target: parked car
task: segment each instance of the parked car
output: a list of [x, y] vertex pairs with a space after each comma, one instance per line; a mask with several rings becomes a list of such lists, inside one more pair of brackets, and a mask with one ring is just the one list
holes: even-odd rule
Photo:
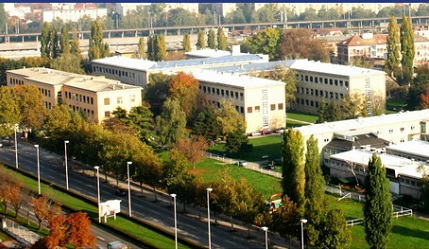
[[238, 166], [242, 166], [242, 167], [247, 165], [247, 162], [243, 160], [239, 160], [241, 161], [238, 161]]
[[127, 193], [123, 190], [118, 188], [116, 189], [115, 190], [115, 195], [120, 196], [125, 196], [126, 194]]

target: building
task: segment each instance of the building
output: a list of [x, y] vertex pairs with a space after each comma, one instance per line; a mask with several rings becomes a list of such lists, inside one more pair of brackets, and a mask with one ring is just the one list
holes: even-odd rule
[[241, 53], [240, 49], [240, 45], [233, 45], [231, 49], [231, 51], [229, 51], [214, 49], [207, 48], [203, 49], [190, 51], [185, 53], [185, 55], [186, 59], [207, 58], [211, 58], [227, 56], [244, 55], [245, 55], [245, 53]]
[[41, 68], [22, 68], [24, 69], [8, 70], [6, 73], [7, 86], [12, 87], [19, 85], [31, 85], [36, 87], [40, 90], [44, 97], [44, 101], [47, 108], [50, 109], [55, 105], [63, 103], [68, 105], [71, 110], [82, 112], [90, 121], [99, 122], [103, 121], [103, 119], [111, 117], [111, 114], [118, 106], [128, 111], [135, 106], [140, 106], [142, 102], [142, 87], [125, 84], [115, 80], [111, 80], [101, 76], [97, 77], [91, 76], [74, 74], [51, 69]]
[[242, 55], [234, 55], [210, 58], [206, 58], [183, 60], [157, 62], [139, 59], [129, 58], [118, 56], [105, 58], [92, 61], [92, 70], [95, 75], [103, 75], [109, 78], [121, 81], [125, 83], [144, 87], [148, 83], [149, 75], [152, 73], [168, 73], [184, 71], [188, 71], [192, 69], [199, 69], [233, 65], [239, 65], [253, 63], [264, 62], [268, 62], [268, 56], [262, 55], [244, 54]]
[[65, 22], [78, 22], [82, 17], [86, 16], [94, 20], [99, 17], [101, 18], [107, 16], [107, 8], [97, 8], [95, 4], [84, 3], [68, 4], [64, 3], [59, 5], [51, 10], [43, 10], [43, 22], [52, 22], [57, 19], [61, 19]]
[[[339, 42], [336, 44], [337, 48], [337, 59], [339, 64], [348, 64], [353, 63], [353, 60], [357, 58], [362, 57], [373, 59], [387, 59], [388, 54], [387, 49], [387, 44], [388, 34], [382, 34], [374, 35], [371, 33], [365, 33], [361, 35], [356, 35]], [[414, 66], [426, 65], [428, 61], [429, 57], [429, 39], [425, 37], [418, 34], [422, 31], [415, 31], [414, 38], [415, 51]]]
[[285, 127], [286, 112], [285, 107], [285, 83], [277, 81], [229, 73], [218, 72], [211, 70], [192, 70], [191, 73], [200, 83], [200, 89], [208, 99], [210, 101], [219, 108], [222, 99], [231, 100], [237, 111], [243, 116], [246, 123], [246, 133], [250, 133], [264, 130], [273, 130]]
[[429, 142], [421, 140], [412, 140], [410, 141], [391, 145], [386, 148], [386, 152], [390, 154], [399, 156], [407, 158], [413, 160], [428, 162], [429, 158]]
[[331, 176], [338, 178], [356, 177], [359, 181], [363, 183], [366, 175], [367, 167], [369, 160], [375, 152], [380, 158], [383, 165], [386, 169], [386, 175], [390, 182], [390, 192], [399, 195], [408, 195], [419, 200], [421, 193], [421, 179], [424, 171], [429, 172], [429, 164], [425, 161], [419, 161], [385, 153], [374, 151], [367, 148], [357, 149], [342, 153], [336, 154], [331, 156], [331, 161], [329, 165]]

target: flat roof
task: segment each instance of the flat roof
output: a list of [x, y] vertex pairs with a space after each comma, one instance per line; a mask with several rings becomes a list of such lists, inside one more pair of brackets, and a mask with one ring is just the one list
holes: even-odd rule
[[429, 165], [425, 162], [419, 161], [415, 161], [410, 159], [389, 154], [373, 152], [375, 151], [356, 149], [345, 152], [336, 154], [330, 156], [331, 159], [334, 159], [347, 162], [348, 163], [356, 163], [362, 165], [367, 165], [373, 153], [376, 153], [380, 158], [384, 167], [395, 171], [395, 176], [397, 177], [402, 175], [412, 177], [418, 179], [422, 178], [422, 172], [418, 171], [419, 166], [423, 166], [425, 171], [429, 172]]
[[170, 69], [188, 67], [194, 67], [198, 65], [214, 65], [219, 64], [239, 62], [243, 62], [262, 61], [261, 56], [253, 54], [243, 54], [241, 55], [232, 55], [210, 58], [200, 58], [184, 60], [168, 61], [156, 62], [147, 60], [117, 56], [110, 57], [94, 60], [93, 63], [108, 65], [112, 66], [144, 71], [153, 70]]
[[420, 140], [411, 140], [413, 141], [409, 141], [401, 143], [388, 146], [387, 149], [391, 149], [400, 152], [406, 153], [411, 155], [415, 155], [420, 157], [424, 157], [428, 158], [429, 156], [429, 142]]
[[360, 76], [364, 77], [367, 76], [382, 75], [386, 75], [386, 73], [382, 71], [369, 69], [360, 67], [351, 66], [335, 64], [327, 63], [305, 60], [297, 60], [289, 67], [296, 70], [300, 70], [320, 73], [327, 74], [343, 76], [349, 77], [356, 76]]
[[262, 62], [239, 65], [224, 66], [216, 67], [209, 68], [213, 70], [226, 73], [234, 73], [245, 74], [257, 71], [262, 71], [273, 70], [275, 67], [280, 66], [287, 68], [288, 68], [297, 60], [285, 60], [281, 61], [263, 62]]
[[186, 52], [185, 55], [189, 56], [200, 57], [216, 57], [227, 56], [231, 55], [231, 52], [229, 51], [221, 50], [207, 48], [203, 49]]
[[364, 130], [373, 132], [377, 132], [370, 128], [374, 126], [379, 126], [395, 124], [399, 124], [402, 122], [408, 122], [413, 120], [418, 121], [429, 119], [429, 109], [425, 109], [427, 110], [409, 111], [392, 114], [385, 114], [378, 116], [367, 117], [354, 119], [331, 122], [317, 124], [313, 124], [299, 127], [293, 129], [299, 130], [303, 136], [314, 134], [333, 133], [339, 133], [347, 131]]
[[51, 85], [63, 85], [77, 88], [82, 89], [87, 91], [98, 92], [113, 91], [127, 89], [141, 89], [142, 87], [122, 83], [117, 80], [108, 79], [103, 76], [93, 76], [76, 74], [52, 69], [44, 68], [25, 68], [21, 69], [9, 70], [7, 72], [19, 75], [25, 77], [29, 80]]
[[264, 87], [281, 86], [285, 86], [284, 82], [255, 77], [247, 76], [231, 73], [227, 73], [219, 72], [211, 70], [206, 70], [190, 70], [190, 72], [197, 80], [205, 82], [209, 82], [215, 84], [221, 84], [245, 89], [254, 88]]

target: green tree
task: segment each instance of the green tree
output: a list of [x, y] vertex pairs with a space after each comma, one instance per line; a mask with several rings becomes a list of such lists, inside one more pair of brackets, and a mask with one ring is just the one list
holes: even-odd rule
[[282, 204], [272, 215], [272, 225], [271, 230], [279, 233], [281, 237], [285, 238], [289, 238], [289, 242], [292, 237], [297, 237], [298, 226], [300, 219], [301, 215], [300, 210], [297, 206], [296, 203], [291, 200], [289, 196], [285, 195], [282, 199]]
[[325, 114], [326, 114], [325, 120], [329, 122], [332, 122], [341, 120], [341, 112], [340, 108], [335, 100], [331, 100], [331, 102], [327, 105]]
[[0, 136], [11, 136], [14, 132], [14, 124], [19, 124], [22, 118], [20, 113], [19, 102], [18, 104], [13, 96], [12, 89], [6, 86], [0, 86], [0, 125]]
[[173, 144], [178, 140], [187, 136], [186, 125], [186, 113], [182, 110], [178, 101], [170, 98], [166, 98], [168, 99], [164, 102], [163, 109], [160, 116], [157, 116], [156, 120], [157, 128], [157, 133], [160, 139], [160, 143], [164, 145], [169, 145]]
[[400, 81], [399, 81], [401, 85], [409, 85], [412, 83], [413, 75], [414, 58], [415, 54], [414, 41], [414, 32], [409, 17], [403, 15], [402, 24], [400, 30], [401, 34], [400, 38], [402, 58], [401, 60], [402, 70], [402, 75]]
[[355, 92], [348, 95], [342, 100], [343, 112], [343, 119], [352, 119], [360, 117], [366, 117], [368, 114], [368, 110], [367, 99], [364, 94], [362, 94], [358, 92]]
[[310, 244], [315, 245], [319, 240], [319, 231], [318, 227], [321, 222], [323, 212], [326, 204], [325, 191], [325, 181], [322, 172], [320, 161], [318, 145], [318, 142], [312, 134], [306, 143], [305, 166], [305, 190], [304, 194], [305, 200], [305, 210], [304, 217], [308, 218], [307, 231], [307, 236]]
[[153, 114], [150, 110], [150, 106], [145, 102], [140, 106], [132, 107], [128, 115], [127, 120], [127, 124], [132, 128], [137, 131], [140, 139], [142, 141], [149, 145], [154, 146], [156, 145], [156, 140], [154, 129]]
[[327, 115], [327, 111], [328, 103], [325, 102], [325, 98], [323, 96], [322, 99], [320, 103], [318, 113], [319, 113], [318, 118], [316, 122], [317, 123], [323, 123], [328, 121]]
[[207, 44], [210, 49], [215, 49], [216, 47], [215, 33], [213, 29], [210, 29], [208, 35], [208, 39]]
[[398, 70], [400, 62], [400, 46], [399, 27], [398, 27], [396, 18], [394, 16], [390, 16], [390, 20], [388, 28], [388, 31], [389, 35], [387, 41], [387, 46], [388, 58], [386, 62], [386, 69], [388, 74], [390, 75], [394, 75]]
[[333, 208], [324, 213], [320, 216], [321, 222], [319, 226], [318, 225], [319, 238], [315, 245], [317, 249], [318, 248], [335, 249], [349, 248], [351, 241], [351, 234], [347, 226], [347, 222], [342, 210], [337, 208]]
[[200, 135], [205, 137], [207, 141], [214, 141], [219, 136], [220, 132], [220, 128], [215, 115], [215, 111], [214, 107], [210, 105], [206, 105], [202, 110], [203, 111], [199, 112], [192, 128], [192, 133], [196, 135]]
[[138, 54], [139, 58], [143, 59], [146, 58], [146, 45], [144, 37], [142, 37], [139, 39], [138, 48]]
[[283, 133], [282, 154], [283, 161], [282, 170], [283, 177], [282, 182], [283, 194], [289, 196], [292, 201], [295, 202], [299, 210], [303, 213], [304, 209], [305, 199], [305, 183], [304, 160], [304, 143], [303, 138], [299, 130], [289, 129]]
[[51, 51], [49, 50], [50, 36], [50, 26], [49, 22], [44, 22], [42, 30], [40, 44], [41, 42], [41, 49], [40, 47], [41, 52], [41, 56], [45, 58], [50, 58]]
[[191, 42], [189, 33], [185, 33], [183, 37], [183, 42], [182, 40], [183, 48], [184, 52], [188, 52], [192, 50], [191, 47]]
[[386, 175], [386, 170], [382, 164], [381, 159], [374, 153], [370, 159], [368, 165], [367, 174], [365, 178], [365, 197], [366, 201], [364, 205], [364, 222], [366, 239], [371, 249], [376, 249], [387, 248], [388, 236], [392, 226], [392, 207], [391, 196], [389, 188], [389, 181]]
[[7, 22], [7, 15], [4, 9], [4, 3], [1, 3], [0, 6], [0, 32], [3, 32], [5, 29]]
[[417, 75], [409, 89], [406, 104], [407, 102], [407, 108], [410, 110], [416, 110], [421, 108], [421, 95], [425, 93], [427, 88], [429, 87], [429, 68], [425, 66], [421, 66], [416, 69], [416, 71]]
[[59, 41], [57, 29], [55, 27], [51, 26], [52, 28], [50, 34], [50, 42], [49, 47], [50, 45], [51, 54], [50, 58], [53, 59], [57, 58], [58, 57], [60, 53], [59, 46]]
[[70, 53], [64, 53], [58, 57], [52, 60], [51, 59], [50, 65], [52, 69], [54, 69], [67, 72], [79, 74], [84, 74], [84, 71], [81, 66], [81, 59], [78, 55]]
[[156, 61], [162, 61], [165, 57], [167, 53], [167, 45], [165, 41], [165, 38], [163, 34], [159, 34], [157, 37], [156, 42], [157, 40], [156, 47], [157, 45]]
[[227, 48], [227, 39], [223, 30], [223, 28], [219, 27], [217, 31], [217, 48], [220, 50], [226, 50]]
[[225, 136], [228, 134], [233, 132], [240, 127], [241, 127], [242, 132], [246, 130], [246, 124], [243, 117], [239, 114], [235, 108], [229, 100], [220, 100], [221, 108], [215, 110], [215, 113], [221, 132], [222, 135]]
[[89, 40], [89, 45], [88, 56], [90, 61], [101, 58], [103, 58], [105, 46], [104, 48], [103, 37], [103, 35], [101, 21], [98, 19], [93, 22], [91, 29], [91, 32]]
[[228, 133], [225, 146], [225, 150], [229, 153], [240, 153], [248, 149], [249, 147], [248, 142], [248, 138], [244, 131], [243, 131], [241, 127], [238, 127], [237, 129], [232, 132]]
[[73, 54], [78, 55], [81, 60], [82, 60], [83, 56], [82, 58], [80, 46], [79, 36], [78, 32], [76, 28], [73, 28], [72, 31], [72, 40], [70, 46], [70, 52]]
[[262, 53], [263, 54], [268, 54], [270, 61], [276, 60], [280, 58], [279, 53], [279, 47], [281, 40], [281, 29], [273, 28], [269, 28], [262, 31], [257, 32], [256, 36], [251, 36], [247, 38], [243, 46], [243, 51], [248, 52], [254, 54]]
[[198, 36], [196, 45], [198, 50], [203, 49], [207, 48], [206, 47], [205, 35], [203, 30], [199, 30], [198, 32]]
[[64, 25], [61, 30], [60, 44], [60, 54], [66, 54], [70, 53], [70, 44], [68, 30], [66, 25]]

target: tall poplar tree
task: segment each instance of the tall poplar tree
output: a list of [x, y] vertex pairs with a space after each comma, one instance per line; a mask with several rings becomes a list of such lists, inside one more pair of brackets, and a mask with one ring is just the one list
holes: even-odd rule
[[401, 34], [400, 41], [401, 45], [402, 61], [401, 59], [402, 69], [402, 76], [400, 81], [401, 85], [407, 85], [411, 84], [413, 75], [413, 63], [415, 54], [414, 41], [414, 34], [410, 20], [408, 16], [403, 16], [401, 28], [400, 27]]
[[308, 220], [307, 228], [307, 232], [308, 240], [310, 244], [315, 244], [318, 240], [319, 235], [318, 226], [321, 221], [322, 215], [324, 209], [325, 203], [325, 181], [322, 172], [320, 161], [318, 145], [318, 141], [317, 141], [312, 134], [306, 143], [305, 166], [305, 213], [304, 217]]
[[146, 44], [144, 38], [145, 37], [141, 37], [139, 40], [138, 47], [139, 58], [143, 59], [146, 58]]
[[215, 49], [216, 47], [215, 33], [213, 29], [210, 29], [208, 35], [208, 39], [207, 44], [210, 49]]
[[67, 25], [64, 25], [61, 30], [60, 44], [60, 54], [66, 54], [70, 53], [70, 46], [68, 30], [66, 26]]
[[282, 169], [283, 177], [282, 182], [283, 194], [288, 196], [294, 202], [303, 215], [305, 196], [305, 183], [304, 160], [304, 143], [302, 135], [299, 130], [289, 129], [284, 132], [283, 138], [282, 151], [283, 162]]
[[149, 35], [147, 39], [147, 58], [150, 60], [156, 60], [154, 59], [155, 57], [154, 51], [155, 47], [155, 41], [156, 39], [154, 35]]
[[59, 41], [57, 31], [58, 30], [54, 27], [52, 27], [50, 34], [50, 40], [49, 45], [51, 53], [49, 58], [52, 59], [54, 59], [58, 57], [59, 55]]
[[165, 37], [163, 34], [159, 34], [157, 37], [156, 42], [157, 49], [156, 58], [157, 61], [162, 61], [165, 57], [167, 53], [167, 47], [165, 39]]
[[183, 43], [183, 48], [184, 52], [188, 52], [191, 51], [191, 42], [190, 35], [187, 33], [185, 33], [183, 37], [183, 40], [182, 45]]
[[227, 39], [223, 30], [223, 28], [219, 27], [218, 29], [217, 44], [217, 48], [220, 50], [226, 50], [227, 48]]
[[72, 33], [72, 40], [70, 46], [70, 51], [71, 53], [79, 56], [80, 57], [82, 57], [81, 53], [80, 44], [79, 36], [78, 32], [76, 28], [73, 28]]
[[41, 35], [41, 41], [40, 39], [41, 45], [41, 49], [40, 47], [41, 53], [41, 57], [48, 58], [49, 58], [50, 51], [49, 51], [50, 33], [50, 26], [49, 22], [44, 22]]
[[205, 49], [206, 47], [205, 35], [204, 31], [200, 30], [199, 30], [198, 34], [197, 43], [196, 42], [197, 49]]
[[98, 18], [97, 20], [93, 22], [91, 29], [91, 32], [89, 40], [89, 47], [88, 56], [90, 61], [97, 59], [102, 58], [104, 54], [105, 45], [103, 42], [103, 36], [101, 22]]
[[367, 173], [365, 180], [365, 195], [366, 201], [364, 207], [364, 222], [366, 237], [366, 239], [371, 249], [381, 249], [387, 247], [388, 235], [392, 226], [392, 207], [391, 196], [389, 188], [389, 181], [386, 176], [386, 169], [383, 167], [381, 159], [374, 153], [369, 161]]
[[387, 46], [388, 58], [386, 62], [386, 66], [387, 72], [390, 76], [393, 73], [397, 72], [400, 62], [400, 43], [399, 28], [397, 24], [397, 20], [395, 16], [391, 16], [388, 28], [388, 32], [389, 36], [387, 40]]

